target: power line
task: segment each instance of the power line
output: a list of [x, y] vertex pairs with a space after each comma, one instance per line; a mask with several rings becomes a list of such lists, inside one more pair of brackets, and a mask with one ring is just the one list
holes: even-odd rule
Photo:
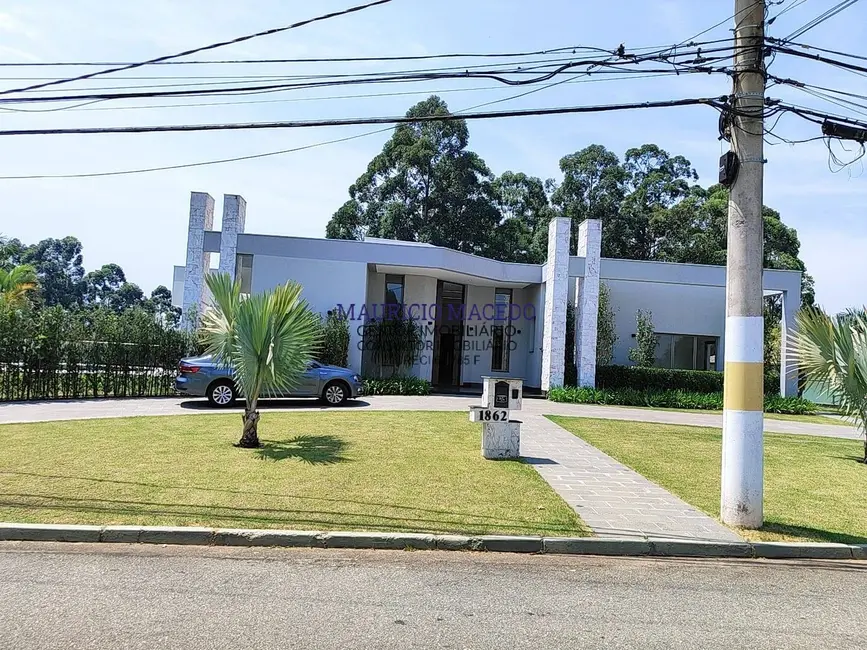
[[[550, 55], [554, 54], [586, 52], [597, 52], [601, 54], [612, 55], [613, 51], [609, 49], [590, 46], [574, 45], [535, 51], [485, 53], [448, 53], [420, 55], [310, 58], [276, 59], [194, 60], [173, 60], [152, 62], [153, 65], [204, 65], [267, 64], [302, 64], [309, 63], [410, 61], [455, 58], [501, 58]], [[0, 67], [43, 67], [126, 66], [133, 64], [129, 62], [0, 62]], [[657, 45], [630, 48], [626, 49], [633, 52], [654, 50], [662, 52], [670, 49], [670, 45]], [[693, 43], [698, 46], [734, 41], [731, 37], [722, 39]]]
[[[656, 54], [642, 56], [626, 55], [624, 59], [614, 61], [594, 59], [568, 62], [542, 74], [529, 70], [492, 70], [445, 73], [429, 73], [393, 75], [385, 73], [380, 76], [290, 84], [273, 84], [224, 88], [178, 90], [174, 91], [118, 93], [102, 93], [33, 97], [14, 97], [3, 99], [3, 103], [60, 102], [74, 101], [131, 99], [226, 94], [254, 94], [262, 92], [275, 92], [293, 89], [304, 89], [365, 83], [400, 83], [441, 79], [478, 78], [491, 79], [507, 85], [525, 85], [547, 81], [560, 74], [586, 74], [590, 71], [575, 71], [574, 68], [585, 67], [619, 68], [649, 61], [655, 61], [670, 64], [675, 72], [678, 65], [683, 67], [682, 71], [711, 72], [726, 72], [726, 69], [715, 69], [706, 65], [691, 65], [696, 62], [679, 63], [669, 60], [673, 57], [693, 56], [704, 63], [730, 59], [732, 55], [706, 58], [702, 55], [722, 51], [729, 52], [738, 46], [730, 48], [717, 48], [705, 51], [697, 50], [662, 57]], [[503, 75], [516, 75], [538, 74], [532, 79], [510, 79]], [[635, 70], [636, 73], [663, 71], [659, 70]], [[604, 71], [592, 71], [597, 75]]]
[[789, 41], [799, 37], [805, 33], [851, 6], [855, 4], [859, 0], [842, 0], [841, 2], [821, 14], [784, 38], [783, 41]]
[[349, 14], [379, 5], [387, 4], [393, 0], [374, 0], [365, 4], [326, 14], [294, 23], [290, 25], [249, 34], [226, 41], [215, 43], [174, 54], [158, 57], [150, 60], [134, 63], [86, 74], [10, 90], [0, 91], [0, 95], [27, 91], [45, 87], [69, 83], [121, 71], [170, 60], [247, 41], [264, 36], [271, 35], [294, 29], [314, 23]]
[[827, 53], [854, 59], [867, 61], [867, 56], [860, 55], [829, 49], [807, 44], [786, 41], [785, 43], [780, 39], [767, 38], [767, 40], [772, 43], [784, 44], [790, 47], [799, 47], [808, 50], [814, 50], [820, 52]]
[[[815, 54], [794, 50], [789, 47], [774, 44], [771, 49], [785, 54], [829, 64], [837, 67], [862, 74], [867, 74], [867, 67], [845, 62]], [[781, 43], [776, 39], [768, 39], [773, 43]]]
[[457, 115], [413, 117], [378, 117], [266, 122], [213, 124], [105, 127], [43, 129], [20, 129], [0, 131], [0, 136], [27, 135], [67, 135], [176, 132], [185, 132], [303, 128], [334, 126], [349, 126], [373, 124], [397, 124], [441, 121], [490, 119], [533, 116], [607, 112], [627, 110], [702, 105], [714, 106], [727, 100], [726, 96], [716, 98], [690, 98], [686, 99], [603, 105], [560, 107], [537, 109], [523, 109], [508, 111], [498, 111]]

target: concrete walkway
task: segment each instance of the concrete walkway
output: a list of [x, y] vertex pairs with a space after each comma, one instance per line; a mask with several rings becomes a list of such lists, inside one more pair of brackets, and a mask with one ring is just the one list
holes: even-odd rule
[[598, 537], [631, 537], [644, 539], [673, 538], [731, 542], [742, 541], [740, 537], [721, 524], [541, 415], [524, 413], [519, 418], [522, 422], [521, 455], [582, 518]]
[[[0, 423], [31, 422], [76, 419], [213, 413], [226, 412], [209, 408], [204, 399], [174, 398], [141, 398], [136, 399], [72, 400], [0, 404]], [[721, 428], [722, 415], [698, 412], [692, 413], [611, 406], [584, 405], [556, 403], [541, 399], [524, 399], [524, 413], [560, 415]], [[441, 410], [464, 411], [480, 402], [478, 397], [451, 396], [430, 396], [426, 397], [366, 397], [350, 403], [348, 407], [362, 410]], [[824, 423], [806, 423], [765, 419], [765, 431], [772, 432], [858, 439], [860, 434], [855, 428]], [[317, 401], [306, 399], [264, 401], [261, 407], [266, 410], [293, 411], [325, 410]]]

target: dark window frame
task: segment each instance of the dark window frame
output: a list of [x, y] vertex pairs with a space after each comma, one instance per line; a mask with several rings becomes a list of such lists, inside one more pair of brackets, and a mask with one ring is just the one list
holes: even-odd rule
[[497, 316], [499, 302], [497, 298], [502, 295], [507, 296], [506, 306], [506, 317], [503, 325], [491, 325], [492, 334], [491, 343], [491, 372], [509, 373], [511, 358], [511, 318], [510, 309], [513, 298], [513, 289], [497, 289], [494, 293], [495, 320]]

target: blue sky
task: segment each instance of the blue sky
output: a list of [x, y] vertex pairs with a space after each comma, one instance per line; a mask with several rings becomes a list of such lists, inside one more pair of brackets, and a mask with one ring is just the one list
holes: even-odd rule
[[[87, 269], [115, 261], [147, 291], [171, 281], [171, 267], [184, 261], [189, 191], [207, 191], [217, 199], [218, 213], [223, 193], [241, 193], [248, 201], [247, 230], [253, 232], [321, 237], [330, 215], [347, 199], [347, 190], [389, 136], [385, 133], [296, 153], [233, 164], [109, 178], [0, 181], [0, 233], [28, 242], [74, 234], [83, 241]], [[680, 42], [733, 14], [733, 0], [613, 0], [607, 4], [562, 0], [398, 1], [345, 17], [206, 53], [198, 58], [272, 58], [362, 56], [533, 50], [575, 45], [644, 47]], [[0, 10], [0, 61], [140, 60], [292, 22], [353, 4], [347, 0], [239, 3], [226, 0], [128, 0], [117, 4], [99, 0], [8, 0]], [[819, 303], [833, 310], [866, 303], [863, 281], [867, 274], [867, 179], [860, 165], [832, 174], [822, 141], [801, 145], [767, 147], [765, 201], [799, 232], [803, 258], [816, 280]], [[558, 159], [595, 142], [621, 155], [630, 147], [652, 142], [692, 160], [704, 185], [714, 182], [721, 146], [717, 139], [717, 112], [697, 107], [599, 115], [555, 116], [470, 123], [471, 145], [497, 174], [509, 170], [559, 179]], [[24, 128], [250, 121], [400, 114], [436, 89], [454, 111], [519, 93], [480, 79], [447, 82], [329, 89], [254, 96], [243, 100], [281, 100], [245, 105], [109, 110], [68, 110], [39, 113], [0, 112], [0, 128]], [[0, 159], [0, 176], [92, 172], [170, 165], [291, 148], [376, 130], [368, 126], [302, 130], [5, 138]], [[623, 81], [566, 84], [495, 106], [506, 109], [727, 95], [730, 83], [725, 76], [686, 75]], [[130, 84], [132, 76], [305, 74], [383, 70], [383, 64], [310, 64], [302, 66], [170, 67], [142, 69], [77, 84], [77, 88]], [[867, 4], [863, 2], [809, 32], [800, 41], [866, 55]], [[867, 94], [867, 77], [779, 55], [771, 70], [775, 75]], [[833, 0], [807, 0], [772, 25], [771, 35], [783, 37], [834, 4]], [[844, 110], [793, 89], [775, 87], [768, 95], [831, 112]], [[791, 139], [818, 136], [817, 126], [784, 116], [777, 130]], [[95, 109], [218, 101], [153, 99], [83, 107]], [[53, 77], [56, 68], [3, 68], [2, 77]], [[420, 93], [400, 97], [321, 99], [335, 96], [400, 91]], [[731, 25], [728, 21], [702, 39], [728, 37]], [[20, 82], [1, 80], [0, 87], [14, 87]], [[795, 2], [787, 0], [771, 14]], [[414, 66], [397, 62], [395, 70]]]

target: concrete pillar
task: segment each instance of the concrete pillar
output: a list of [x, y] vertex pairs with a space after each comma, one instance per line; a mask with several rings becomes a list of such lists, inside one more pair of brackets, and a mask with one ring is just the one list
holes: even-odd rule
[[585, 270], [584, 277], [576, 278], [575, 305], [576, 324], [575, 329], [575, 358], [577, 369], [577, 382], [580, 387], [595, 387], [598, 314], [598, 306], [600, 287], [600, 276], [602, 229], [601, 220], [586, 220], [579, 225], [577, 256], [585, 258]]
[[566, 333], [566, 312], [568, 297], [569, 249], [571, 231], [571, 219], [563, 217], [551, 219], [548, 236], [548, 256], [545, 274], [545, 301], [543, 323], [542, 368], [541, 388], [546, 391], [553, 387], [562, 386], [564, 381]]
[[183, 317], [182, 323], [185, 328], [192, 329], [198, 325], [198, 318], [203, 309], [203, 298], [205, 291], [205, 277], [210, 267], [210, 253], [204, 251], [204, 232], [213, 228], [214, 199], [208, 193], [191, 192], [186, 262], [184, 282], [184, 294], [182, 311]]
[[227, 195], [223, 199], [223, 213], [221, 229], [221, 238], [219, 272], [228, 273], [234, 280], [236, 271], [237, 245], [238, 235], [245, 231], [246, 211], [246, 201], [239, 195]]
[[798, 370], [797, 361], [790, 349], [788, 338], [794, 334], [796, 323], [795, 316], [800, 308], [800, 292], [794, 293], [785, 290], [782, 294], [781, 342], [780, 359], [780, 394], [785, 397], [796, 397], [798, 393]]

